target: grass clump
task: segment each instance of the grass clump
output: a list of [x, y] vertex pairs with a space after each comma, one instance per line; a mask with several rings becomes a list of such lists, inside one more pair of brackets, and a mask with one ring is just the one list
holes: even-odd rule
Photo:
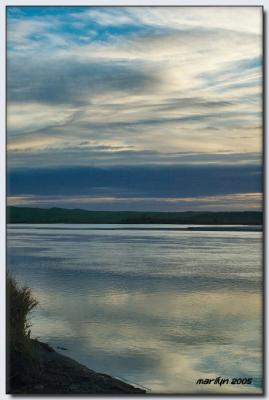
[[19, 351], [24, 349], [30, 337], [30, 326], [29, 315], [32, 310], [37, 306], [38, 302], [34, 297], [30, 288], [24, 286], [20, 287], [14, 278], [8, 275], [7, 280], [7, 308], [8, 326], [8, 330], [10, 345], [11, 350], [15, 350]]
[[15, 393], [17, 387], [22, 387], [26, 382], [30, 382], [35, 376], [38, 366], [34, 357], [33, 350], [33, 341], [30, 337], [30, 312], [36, 307], [38, 303], [33, 294], [31, 289], [25, 286], [20, 286], [12, 276], [8, 275], [7, 280], [6, 293], [7, 291], [7, 350], [7, 389], [8, 393]]

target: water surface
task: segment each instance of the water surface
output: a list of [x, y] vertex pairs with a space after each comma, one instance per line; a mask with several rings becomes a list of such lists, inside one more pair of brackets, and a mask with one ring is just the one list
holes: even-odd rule
[[[262, 233], [255, 230], [221, 231], [187, 231], [188, 225], [70, 225], [66, 224], [40, 225], [13, 224], [8, 226], [8, 267], [18, 280], [33, 288], [40, 304], [32, 317], [32, 336], [49, 343], [59, 351], [97, 371], [107, 373], [146, 387], [154, 393], [198, 393], [209, 391], [223, 393], [260, 393], [262, 372]], [[198, 378], [213, 378], [218, 376], [229, 377], [253, 378], [253, 385], [196, 386]]]

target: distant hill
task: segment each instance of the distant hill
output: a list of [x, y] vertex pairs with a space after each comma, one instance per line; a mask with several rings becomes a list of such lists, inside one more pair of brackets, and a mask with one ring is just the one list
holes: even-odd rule
[[85, 223], [102, 224], [201, 224], [238, 225], [262, 225], [263, 216], [262, 212], [258, 211], [230, 212], [143, 212], [91, 211], [79, 209], [47, 208], [41, 208], [19, 207], [9, 206], [7, 209], [7, 223], [77, 223], [81, 224]]

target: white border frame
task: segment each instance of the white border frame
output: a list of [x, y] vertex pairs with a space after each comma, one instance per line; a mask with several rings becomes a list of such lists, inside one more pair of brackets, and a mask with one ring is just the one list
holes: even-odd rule
[[[0, 308], [0, 313], [2, 320], [0, 326], [0, 398], [4, 400], [12, 398], [12, 396], [5, 393], [6, 389], [6, 348], [5, 343], [6, 337], [5, 314], [5, 301], [6, 297], [5, 292], [6, 268], [6, 44], [6, 6], [117, 6], [221, 6], [263, 6], [265, 15], [264, 28], [264, 94], [264, 99], [265, 103], [264, 108], [264, 160], [265, 166], [264, 187], [265, 205], [264, 250], [264, 260], [265, 290], [268, 286], [267, 259], [267, 252], [269, 241], [267, 234], [267, 226], [268, 218], [266, 210], [267, 208], [268, 168], [266, 156], [268, 151], [266, 117], [269, 106], [265, 100], [267, 91], [266, 67], [268, 64], [266, 45], [268, 42], [268, 30], [266, 26], [266, 14], [269, 8], [269, 0], [240, 0], [236, 1], [228, 0], [224, 1], [214, 0], [209, 0], [205, 1], [199, 0], [124, 0], [77, 0], [32, 0], [2, 0], [0, 4], [0, 33], [1, 37], [0, 46], [0, 58], [1, 84], [0, 89], [2, 94], [0, 98], [0, 291], [1, 295]], [[204, 396], [200, 395], [186, 396], [179, 395], [175, 396], [181, 399], [198, 398], [223, 398], [232, 399], [233, 395], [225, 396]], [[266, 290], [265, 292], [265, 313], [264, 340], [266, 345], [266, 334], [268, 331], [268, 312]], [[265, 351], [265, 390], [267, 389], [268, 377], [268, 355]], [[72, 399], [82, 399], [78, 396], [56, 396], [42, 396], [43, 398], [58, 399], [58, 397]], [[240, 395], [239, 399], [260, 399], [262, 396], [248, 396]], [[30, 399], [35, 400], [41, 398], [38, 396], [23, 396], [24, 399]], [[159, 396], [170, 400], [174, 396], [164, 396]], [[87, 396], [87, 397], [100, 399], [106, 397]], [[268, 392], [263, 398], [269, 398]], [[139, 397], [149, 397], [147, 395]], [[150, 395], [152, 398], [157, 396]], [[121, 396], [122, 399], [126, 398]]]

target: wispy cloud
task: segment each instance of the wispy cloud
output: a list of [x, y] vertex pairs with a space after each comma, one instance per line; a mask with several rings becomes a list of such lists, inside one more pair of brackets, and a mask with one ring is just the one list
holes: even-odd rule
[[33, 196], [29, 195], [23, 196], [9, 196], [7, 200], [8, 205], [12, 206], [45, 207], [82, 208], [92, 210], [134, 210], [139, 211], [143, 210], [154, 211], [189, 211], [193, 209], [203, 211], [221, 211], [225, 210], [234, 211], [241, 211], [242, 207], [253, 211], [262, 209], [262, 197], [261, 193], [245, 193], [243, 194], [192, 197], [186, 198], [161, 198], [155, 197], [151, 198], [119, 197], [105, 196], [101, 197], [95, 196], [81, 196], [77, 197], [73, 196]]

